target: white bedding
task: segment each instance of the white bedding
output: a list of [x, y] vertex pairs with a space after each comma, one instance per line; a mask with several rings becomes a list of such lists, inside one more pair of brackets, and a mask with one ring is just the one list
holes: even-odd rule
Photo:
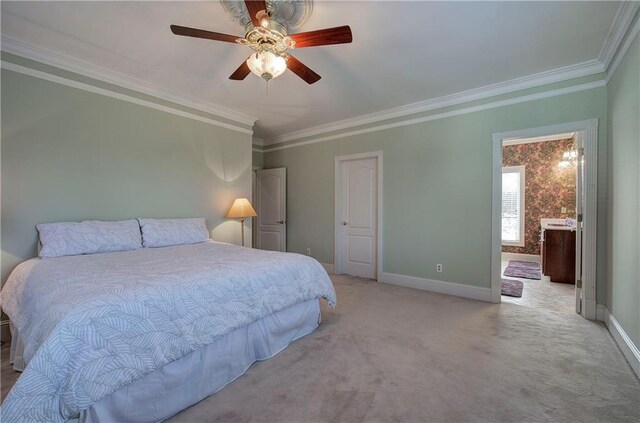
[[322, 266], [314, 259], [296, 254], [270, 252], [211, 242], [199, 244], [91, 255], [29, 260], [15, 268], [1, 294], [1, 303], [24, 341], [24, 358], [28, 365], [2, 406], [3, 421], [61, 421], [77, 417], [82, 410], [122, 387], [165, 365], [209, 344], [219, 337], [287, 307], [316, 298], [325, 298], [334, 306], [336, 299], [332, 284]]

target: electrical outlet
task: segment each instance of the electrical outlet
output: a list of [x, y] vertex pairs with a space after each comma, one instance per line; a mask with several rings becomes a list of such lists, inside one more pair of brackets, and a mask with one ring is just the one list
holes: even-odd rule
[[306, 251], [306, 255], [309, 255], [310, 257], [311, 253], [311, 248], [307, 248]]
[[566, 207], [561, 207], [561, 213], [565, 214], [566, 212], [567, 214], [567, 210]]
[[437, 272], [443, 272], [443, 265], [441, 264], [437, 264], [436, 268]]

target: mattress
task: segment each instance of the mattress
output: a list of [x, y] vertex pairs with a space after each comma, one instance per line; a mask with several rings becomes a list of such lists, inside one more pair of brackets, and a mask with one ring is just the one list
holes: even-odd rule
[[19, 336], [14, 355], [17, 366], [20, 356], [24, 363], [24, 371], [2, 405], [2, 421], [64, 421], [80, 418], [82, 412], [128, 385], [142, 379], [169, 364], [200, 350], [232, 332], [300, 303], [325, 298], [331, 305], [335, 304], [335, 292], [326, 271], [316, 260], [302, 255], [255, 250], [221, 243], [207, 243], [160, 248], [143, 248], [133, 251], [30, 260], [18, 266], [10, 276], [1, 293], [2, 304]]

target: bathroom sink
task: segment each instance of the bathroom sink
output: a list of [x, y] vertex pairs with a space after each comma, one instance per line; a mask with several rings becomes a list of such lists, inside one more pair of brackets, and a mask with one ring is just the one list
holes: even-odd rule
[[550, 218], [549, 218], [543, 218], [540, 222], [542, 230], [576, 230], [576, 224], [575, 219]]

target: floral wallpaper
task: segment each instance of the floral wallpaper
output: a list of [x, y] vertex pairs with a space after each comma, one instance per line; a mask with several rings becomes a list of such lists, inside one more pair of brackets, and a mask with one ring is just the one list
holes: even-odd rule
[[[540, 255], [540, 218], [574, 218], [576, 205], [576, 165], [561, 169], [558, 164], [563, 158], [563, 152], [573, 149], [573, 139], [503, 146], [503, 166], [518, 166], [525, 165], [525, 247], [503, 246], [501, 251], [515, 253]], [[566, 212], [562, 214], [562, 207], [566, 207]]]

